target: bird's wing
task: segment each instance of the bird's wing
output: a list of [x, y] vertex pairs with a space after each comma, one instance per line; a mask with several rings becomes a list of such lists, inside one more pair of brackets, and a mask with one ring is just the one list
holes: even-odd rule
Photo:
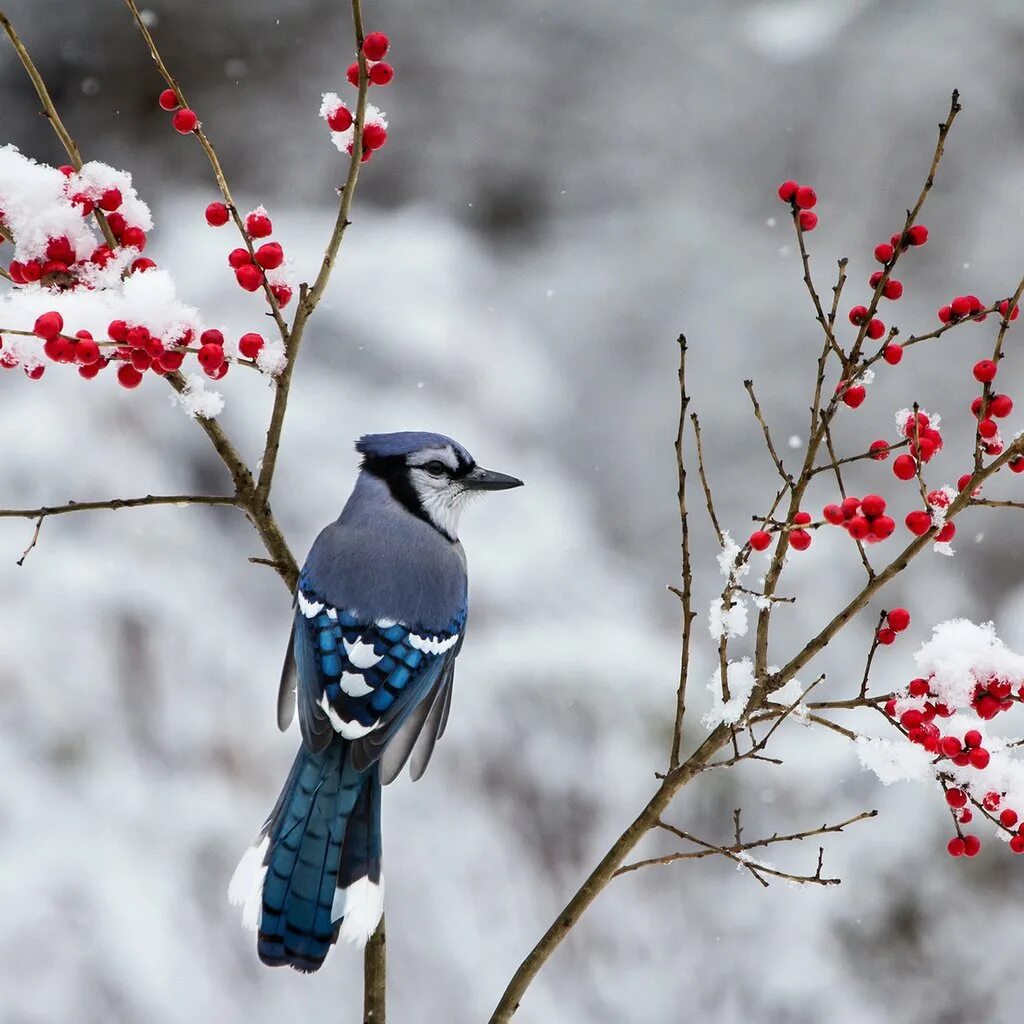
[[[290, 654], [282, 674], [282, 693], [295, 687], [301, 731], [305, 745], [313, 752], [325, 748], [336, 732], [352, 742], [352, 765], [361, 772], [387, 755], [383, 774], [386, 782], [399, 773], [421, 734], [430, 749], [442, 726], [450, 691], [453, 665], [462, 641], [466, 613], [460, 612], [443, 631], [420, 632], [390, 620], [373, 620], [346, 610], [333, 608], [309, 590], [299, 589]], [[420, 775], [430, 753], [414, 759]], [[289, 701], [279, 696], [279, 721]]]

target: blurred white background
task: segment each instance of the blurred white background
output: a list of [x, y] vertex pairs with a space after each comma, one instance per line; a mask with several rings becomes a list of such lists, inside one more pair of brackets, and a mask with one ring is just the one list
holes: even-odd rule
[[[1007, 296], [1023, 274], [1021, 5], [802, 0], [450, 3], [366, 0], [367, 27], [390, 33], [397, 79], [375, 98], [391, 117], [390, 142], [365, 170], [340, 265], [306, 342], [286, 428], [274, 506], [299, 558], [346, 498], [357, 465], [350, 442], [364, 431], [423, 428], [455, 435], [486, 465], [524, 477], [528, 487], [475, 506], [464, 523], [474, 609], [448, 733], [423, 782], [390, 787], [384, 807], [391, 1019], [402, 1024], [482, 1022], [522, 957], [649, 794], [667, 748], [677, 664], [678, 531], [674, 476], [676, 332], [690, 336], [692, 381], [722, 524], [743, 538], [776, 485], [740, 382], [752, 376], [777, 439], [803, 438], [818, 339], [776, 184], [790, 175], [818, 188], [821, 225], [809, 238], [824, 291], [840, 254], [852, 257], [845, 306], [865, 299], [873, 245], [895, 230], [917, 193], [953, 86], [965, 105], [924, 217], [932, 240], [901, 267], [907, 297], [884, 311], [908, 332], [932, 329], [936, 308], [961, 292]], [[359, 1020], [361, 957], [344, 948], [314, 978], [263, 968], [224, 893], [231, 870], [278, 793], [297, 741], [276, 731], [273, 700], [290, 617], [288, 594], [270, 570], [245, 561], [262, 550], [247, 523], [231, 509], [148, 509], [51, 519], [22, 569], [13, 564], [32, 535], [29, 521], [5, 521], [0, 532], [0, 908], [0, 1017], [7, 1023]], [[827, 842], [826, 869], [844, 878], [838, 889], [761, 888], [728, 865], [705, 862], [648, 870], [613, 883], [545, 968], [516, 1017], [527, 1024], [677, 1021], [938, 1024], [1018, 1019], [1021, 865], [990, 837], [979, 859], [953, 862], [943, 851], [950, 823], [937, 791], [877, 784], [839, 737], [782, 729], [783, 767], [757, 765], [700, 779], [677, 802], [668, 818], [709, 839], [728, 839], [732, 808], [742, 806], [750, 835], [804, 829], [876, 806], [881, 816]], [[321, 91], [342, 88], [352, 49], [345, 3], [183, 0], [150, 4], [157, 39], [218, 147], [242, 207], [265, 203], [302, 277], [311, 277], [329, 230], [342, 166], [317, 115]], [[114, 0], [15, 0], [7, 4], [86, 156], [131, 169], [158, 222], [148, 253], [175, 274], [182, 297], [236, 334], [259, 328], [259, 302], [236, 288], [224, 264], [231, 237], [206, 227], [201, 211], [216, 195], [200, 147], [175, 135], [154, 102], [161, 85], [123, 6]], [[107, 373], [92, 384], [54, 366], [37, 385], [16, 372], [0, 376], [0, 504], [6, 507], [228, 486], [219, 462], [155, 377], [126, 394]], [[953, 561], [928, 554], [888, 597], [913, 611], [912, 630], [876, 661], [879, 688], [902, 684], [930, 624], [953, 615], [995, 619], [1005, 641], [1024, 646], [1018, 523], [986, 509], [961, 525]], [[920, 348], [881, 378], [839, 431], [850, 452], [893, 432], [892, 412], [915, 401], [944, 413], [948, 450], [932, 464], [934, 485], [955, 481], [965, 461], [971, 364], [992, 348], [993, 321]], [[774, 657], [783, 660], [857, 587], [862, 571], [847, 538], [824, 532], [793, 562], [781, 589], [802, 599], [777, 615]], [[0, 46], [1, 136], [41, 160], [63, 162], [16, 59]], [[224, 380], [225, 426], [251, 459], [259, 452], [271, 393], [257, 377], [236, 372]], [[877, 607], [815, 665], [836, 695], [854, 690]], [[873, 462], [850, 476], [854, 493], [882, 489], [902, 517], [914, 495]], [[701, 618], [718, 580], [711, 535], [700, 521], [696, 540]], [[687, 740], [697, 740], [711, 645], [700, 630]], [[1012, 343], [999, 380], [1012, 395], [1024, 377]], [[816, 847], [773, 853], [775, 862], [812, 870]]]

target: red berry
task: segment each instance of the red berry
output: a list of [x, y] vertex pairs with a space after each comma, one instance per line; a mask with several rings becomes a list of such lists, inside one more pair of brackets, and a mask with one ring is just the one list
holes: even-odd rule
[[117, 342], [122, 343], [127, 340], [127, 333], [128, 329], [125, 321], [118, 319], [110, 322], [107, 329], [107, 334], [110, 339]]
[[252, 292], [257, 290], [261, 287], [262, 281], [262, 274], [258, 268], [251, 264], [247, 264], [236, 269], [235, 274], [237, 282], [244, 290]]
[[807, 511], [798, 511], [793, 518], [793, 522], [795, 525], [802, 526], [809, 525], [812, 521], [812, 517]]
[[985, 794], [982, 802], [983, 806], [987, 811], [992, 812], [996, 811], [999, 807], [1002, 799], [1000, 793], [991, 791]]
[[126, 218], [118, 211], [107, 216], [107, 222], [116, 240], [120, 240], [123, 232], [127, 226]]
[[122, 363], [117, 370], [117, 379], [122, 386], [128, 389], [132, 389], [138, 386], [142, 380], [142, 373], [138, 370], [130, 363]]
[[264, 212], [254, 211], [247, 215], [246, 222], [246, 229], [250, 236], [254, 238], [261, 238], [269, 236], [272, 232], [272, 223], [269, 217]]
[[371, 32], [364, 39], [362, 47], [362, 52], [367, 59], [373, 61], [380, 61], [386, 54], [389, 48], [389, 39], [384, 33], [378, 32]]
[[353, 121], [352, 115], [346, 106], [340, 106], [329, 114], [327, 118], [327, 122], [330, 129], [335, 132], [344, 132], [352, 125]]
[[163, 373], [173, 372], [179, 369], [183, 362], [185, 353], [178, 351], [165, 351], [154, 361], [154, 368]]
[[981, 846], [981, 841], [976, 835], [965, 835], [963, 839], [964, 845], [964, 851], [967, 857], [974, 857], [980, 852]]
[[963, 317], [971, 312], [971, 302], [967, 296], [957, 296], [950, 304], [951, 310], [954, 315], [958, 317]]
[[218, 368], [224, 361], [224, 354], [223, 349], [220, 345], [208, 343], [201, 346], [197, 355], [197, 359], [204, 370], [210, 370]]
[[868, 337], [873, 340], [877, 340], [881, 338], [885, 332], [885, 325], [880, 319], [874, 318], [869, 322], [866, 333]]
[[891, 629], [885, 627], [878, 629], [877, 636], [878, 644], [886, 645], [890, 645], [896, 640], [896, 633]]
[[842, 396], [842, 400], [848, 407], [856, 409], [862, 404], [866, 396], [866, 389], [861, 385], [851, 385]]
[[[951, 807], [959, 809], [967, 805], [967, 795], [962, 789], [956, 788], [950, 788], [945, 791], [945, 796], [947, 804]], [[951, 737], [946, 737], [943, 739], [948, 739]]]
[[798, 182], [791, 180], [786, 180], [779, 185], [778, 190], [778, 197], [784, 202], [791, 202], [794, 198], [799, 187]]
[[80, 365], [78, 369], [79, 375], [85, 379], [94, 379], [106, 364], [106, 360], [101, 358], [89, 364]]
[[814, 189], [808, 186], [800, 186], [795, 193], [794, 200], [798, 208], [806, 210], [811, 209], [817, 204], [817, 197]]
[[228, 256], [228, 263], [232, 268], [237, 269], [241, 267], [252, 263], [252, 257], [247, 249], [239, 247], [232, 250]]
[[906, 240], [910, 245], [915, 246], [923, 245], [928, 239], [928, 228], [923, 225], [917, 224], [910, 227], [906, 233]]
[[166, 111], [171, 111], [176, 109], [180, 104], [176, 92], [169, 88], [164, 90], [160, 93], [158, 101], [161, 108]]
[[357, 62], [350, 65], [347, 70], [346, 75], [348, 82], [358, 88], [360, 80], [359, 65]]
[[950, 306], [943, 306], [938, 311], [937, 315], [941, 322], [945, 324], [950, 322], [952, 318], [952, 311]]
[[969, 760], [970, 764], [975, 768], [981, 770], [987, 767], [990, 761], [990, 754], [984, 747], [975, 747], [970, 749]]
[[144, 256], [133, 261], [131, 265], [131, 273], [139, 273], [156, 268], [157, 264], [152, 260]]
[[364, 126], [362, 141], [364, 149], [373, 150], [381, 149], [387, 140], [387, 132], [383, 125], [376, 123]]
[[135, 248], [140, 251], [144, 250], [146, 243], [146, 236], [144, 231], [138, 227], [131, 226], [124, 229], [121, 235], [120, 241], [125, 248]]
[[247, 333], [240, 338], [239, 343], [239, 352], [244, 358], [255, 359], [261, 350], [264, 344], [264, 340], [261, 335], [254, 333]]
[[1017, 457], [1010, 460], [1009, 467], [1011, 471], [1018, 474], [1024, 472], [1024, 457]]
[[845, 520], [845, 515], [842, 508], [838, 505], [834, 504], [829, 504], [824, 507], [823, 512], [823, 518], [833, 525], [841, 525]]
[[903, 285], [899, 280], [891, 279], [886, 282], [883, 288], [882, 294], [886, 298], [894, 301], [900, 299], [903, 293]]
[[918, 697], [925, 696], [929, 693], [929, 684], [924, 678], [916, 678], [908, 684], [908, 693], [912, 696]]
[[100, 358], [100, 350], [98, 344], [91, 338], [79, 340], [74, 347], [74, 353], [76, 361], [82, 365], [90, 365], [96, 363]]
[[965, 808], [959, 815], [959, 821], [964, 824], [970, 823], [973, 819], [973, 813], [970, 808]]
[[109, 188], [102, 193], [98, 204], [101, 209], [106, 212], [112, 212], [117, 210], [123, 203], [123, 196], [120, 190], [116, 188]]
[[938, 747], [941, 754], [947, 757], [954, 757], [961, 753], [962, 745], [959, 739], [954, 736], [943, 736]]
[[1003, 394], [999, 394], [990, 399], [988, 406], [988, 410], [991, 415], [998, 418], [1003, 418], [1009, 415], [1013, 409], [1013, 400], [1007, 395]]
[[818, 217], [813, 211], [807, 210], [800, 211], [799, 218], [798, 218], [800, 229], [806, 233], [815, 229], [818, 223]]
[[871, 535], [879, 540], [883, 540], [891, 536], [895, 529], [895, 521], [890, 517], [886, 515], [880, 515], [871, 520], [870, 525]]
[[970, 730], [965, 733], [964, 740], [965, 746], [971, 748], [980, 747], [983, 741], [982, 734], [977, 730]]
[[932, 523], [931, 516], [928, 512], [920, 510], [916, 510], [909, 512], [905, 519], [905, 524], [910, 532], [917, 536], [922, 536], [928, 532], [932, 527]]
[[997, 373], [997, 366], [993, 361], [985, 359], [978, 362], [974, 365], [973, 374], [977, 381], [983, 383], [990, 383], [995, 377]]
[[917, 469], [917, 463], [911, 455], [903, 454], [896, 457], [893, 463], [893, 473], [898, 479], [906, 481], [911, 479], [916, 475]]
[[999, 819], [1000, 823], [1005, 827], [1010, 828], [1014, 826], [1018, 820], [1018, 816], [1016, 811], [1010, 808], [1007, 808], [1000, 812]]
[[873, 453], [871, 457], [876, 461], [884, 461], [888, 459], [889, 455], [889, 443], [884, 440], [880, 439], [872, 442], [869, 446], [869, 451]]
[[891, 365], [896, 365], [900, 363], [903, 357], [904, 351], [901, 345], [895, 343], [891, 343], [885, 346], [882, 354], [885, 361]]
[[262, 244], [256, 252], [254, 258], [256, 263], [265, 269], [274, 269], [278, 267], [282, 264], [284, 257], [283, 250], [280, 244], [276, 242]]
[[1017, 834], [1012, 837], [1009, 842], [1009, 847], [1014, 854], [1020, 854], [1024, 853], [1024, 835]]
[[880, 495], [870, 494], [862, 498], [860, 503], [862, 511], [867, 517], [874, 517], [882, 514], [885, 510], [886, 506], [886, 502]]
[[292, 291], [288, 286], [281, 284], [271, 285], [271, 292], [279, 307], [282, 308], [286, 307], [292, 298]]
[[758, 551], [764, 551], [771, 543], [772, 537], [767, 531], [759, 530], [752, 533], [749, 539], [749, 543], [752, 549]]
[[[1007, 311], [1009, 305], [1009, 301], [1004, 299], [998, 305], [998, 311], [1005, 320]], [[1009, 320], [1014, 321], [1019, 317], [1019, 308], [1016, 304], [1009, 316]]]
[[955, 535], [956, 529], [955, 523], [951, 522], [947, 522], [942, 527], [936, 536], [936, 542], [941, 543], [947, 543], [952, 540]]
[[910, 621], [910, 614], [908, 610], [902, 607], [898, 607], [890, 610], [887, 614], [887, 621], [891, 628], [898, 632], [901, 632], [908, 628]]
[[205, 211], [205, 217], [208, 224], [215, 227], [223, 226], [229, 219], [230, 215], [227, 206], [222, 202], [210, 202]]
[[862, 540], [867, 537], [870, 532], [870, 525], [868, 521], [865, 517], [857, 515], [852, 517], [847, 524], [847, 529], [851, 537], [856, 540]]
[[26, 366], [24, 369], [27, 377], [32, 380], [39, 380], [43, 375], [45, 371], [45, 366], [41, 364], [31, 367]]
[[868, 314], [868, 309], [863, 305], [856, 305], [850, 309], [848, 316], [851, 324], [858, 326], [864, 322]]
[[172, 124], [175, 130], [181, 134], [188, 134], [194, 131], [198, 124], [198, 118], [194, 111], [188, 108], [183, 108], [176, 111], [172, 118]]
[[859, 509], [860, 499], [853, 496], [843, 499], [841, 506], [844, 513], [844, 517], [848, 519], [856, 515]]
[[378, 62], [369, 69], [368, 76], [371, 83], [378, 86], [384, 86], [388, 84], [393, 80], [394, 74], [394, 70], [391, 65], [383, 62]]
[[950, 855], [954, 857], [959, 857], [964, 855], [965, 851], [965, 845], [964, 840], [958, 837], [955, 837], [947, 843], [947, 850]]
[[812, 538], [810, 533], [801, 529], [791, 531], [789, 535], [789, 540], [791, 547], [798, 551], [806, 550], [812, 542]]
[[988, 439], [994, 437], [998, 431], [998, 427], [993, 420], [987, 418], [982, 420], [978, 424], [978, 432], [981, 437]]
[[130, 362], [133, 367], [140, 372], [144, 372], [150, 368], [152, 364], [152, 359], [150, 355], [142, 349], [136, 349], [131, 353]]
[[62, 316], [56, 311], [41, 314], [36, 320], [34, 325], [33, 332], [37, 337], [47, 340], [54, 338], [63, 330], [64, 324]]
[[885, 264], [892, 260], [894, 253], [894, 246], [888, 243], [881, 243], [874, 248], [874, 257], [880, 263]]
[[220, 380], [228, 373], [229, 365], [226, 361], [223, 362], [217, 367], [210, 369], [205, 369], [204, 371], [208, 376], [214, 380]]

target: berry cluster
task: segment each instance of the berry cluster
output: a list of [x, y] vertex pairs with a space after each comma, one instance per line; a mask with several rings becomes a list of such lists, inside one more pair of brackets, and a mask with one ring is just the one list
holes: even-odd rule
[[[154, 335], [146, 325], [118, 319], [110, 322], [105, 340], [97, 342], [89, 330], [79, 329], [72, 335], [65, 333], [64, 319], [58, 311], [48, 311], [37, 317], [32, 333], [43, 341], [42, 354], [52, 362], [77, 365], [79, 374], [86, 379], [93, 379], [110, 363], [117, 364], [117, 381], [128, 390], [139, 386], [147, 370], [160, 376], [180, 369], [187, 354], [194, 354], [204, 373], [213, 380], [221, 380], [228, 372], [230, 360], [224, 349], [224, 337], [221, 331], [212, 328], [201, 332], [198, 347], [191, 347], [196, 334], [189, 328], [172, 341], [166, 341]], [[238, 342], [238, 354], [246, 360], [257, 360], [266, 344], [260, 334], [246, 333]], [[0, 366], [10, 369], [19, 364], [18, 357], [4, 348], [0, 337]], [[46, 365], [34, 362], [25, 366], [27, 375], [35, 381], [42, 377]]]
[[[372, 32], [365, 36], [362, 46], [362, 52], [366, 61], [368, 82], [371, 86], [386, 86], [394, 79], [394, 69], [390, 64], [383, 61], [390, 47], [389, 38], [382, 32]], [[353, 62], [348, 68], [346, 73], [347, 79], [351, 85], [358, 87], [360, 79], [359, 62]]]
[[[272, 222], [264, 207], [260, 206], [248, 214], [242, 223], [247, 246], [233, 249], [228, 256], [228, 264], [234, 271], [237, 284], [246, 291], [255, 292], [266, 284], [279, 307], [284, 308], [290, 302], [293, 292], [283, 272], [273, 274], [284, 265], [284, 250], [280, 243], [271, 241], [256, 245], [258, 241], [269, 237], [273, 231]], [[205, 217], [209, 226], [218, 227], [225, 225], [231, 217], [231, 211], [223, 202], [217, 201], [206, 206]]]
[[809, 186], [804, 186], [793, 180], [786, 180], [778, 186], [778, 197], [784, 202], [790, 204], [802, 232], [808, 232], [815, 229], [818, 223], [818, 216], [813, 212], [813, 208], [817, 203], [817, 196], [815, 190]]
[[[792, 528], [788, 530], [789, 543], [790, 547], [798, 551], [803, 551], [810, 547], [812, 540], [811, 532], [803, 528], [812, 524], [812, 518], [810, 514], [804, 511], [798, 511], [793, 515]], [[766, 530], [762, 529], [753, 532], [748, 540], [750, 547], [756, 551], [764, 551], [769, 547], [772, 541], [772, 534]]]
[[[51, 201], [57, 208], [52, 231], [32, 232], [28, 244], [18, 242], [17, 253], [22, 258], [13, 258], [7, 266], [10, 279], [14, 285], [35, 285], [60, 290], [96, 287], [101, 272], [109, 267], [119, 273], [141, 272], [157, 266], [152, 260], [141, 256], [147, 241], [146, 229], [151, 226], [148, 211], [131, 190], [130, 178], [100, 164], [86, 164], [79, 172], [69, 165], [59, 167], [60, 185], [49, 183], [52, 193]], [[81, 221], [95, 214], [103, 217], [115, 241], [115, 249], [104, 243], [95, 231]], [[18, 240], [25, 234], [23, 225], [16, 224], [0, 208], [0, 225]], [[62, 222], [66, 225], [62, 231], [56, 226]]]
[[897, 432], [909, 441], [909, 451], [898, 456], [893, 461], [892, 470], [897, 479], [905, 481], [914, 479], [922, 465], [929, 462], [943, 447], [943, 438], [939, 429], [940, 417], [922, 410], [915, 412], [904, 410], [897, 414]]
[[199, 119], [195, 112], [189, 108], [182, 105], [180, 98], [174, 89], [168, 88], [160, 93], [158, 100], [159, 105], [164, 111], [173, 112], [171, 120], [173, 128], [180, 134], [189, 134], [195, 131], [199, 126]]
[[887, 612], [885, 617], [884, 624], [876, 631], [876, 639], [879, 644], [888, 646], [894, 642], [898, 634], [904, 632], [910, 625], [910, 614], [908, 610], [899, 606]]
[[853, 539], [869, 543], [877, 543], [891, 536], [895, 529], [895, 521], [885, 513], [887, 503], [880, 495], [870, 494], [863, 498], [851, 497], [845, 498], [841, 504], [829, 504], [823, 508], [823, 518], [830, 524], [844, 528]]

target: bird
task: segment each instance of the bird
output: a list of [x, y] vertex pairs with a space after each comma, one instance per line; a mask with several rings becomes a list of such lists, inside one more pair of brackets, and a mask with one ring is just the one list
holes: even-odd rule
[[257, 934], [257, 954], [264, 964], [314, 973], [338, 940], [363, 947], [376, 929], [383, 912], [381, 787], [397, 778], [408, 762], [413, 781], [420, 779], [449, 720], [456, 660], [463, 644], [467, 620], [467, 567], [458, 532], [461, 513], [475, 494], [523, 486], [518, 478], [479, 467], [464, 446], [444, 435], [420, 430], [364, 435], [354, 444], [361, 461], [355, 485], [338, 519], [324, 528], [310, 549], [295, 590], [292, 629], [278, 690], [277, 721], [284, 732], [297, 714], [302, 740], [285, 785], [252, 846], [243, 854], [229, 885], [229, 900], [242, 908], [243, 923]]

